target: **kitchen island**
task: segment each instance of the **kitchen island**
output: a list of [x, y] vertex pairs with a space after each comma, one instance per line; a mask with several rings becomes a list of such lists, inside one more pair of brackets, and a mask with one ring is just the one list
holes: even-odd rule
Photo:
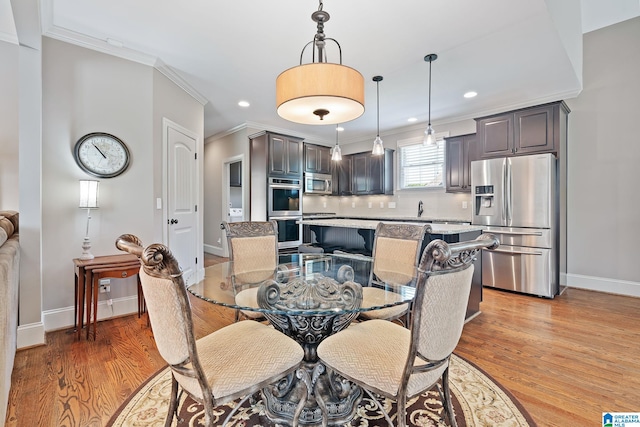
[[[329, 252], [340, 251], [367, 256], [371, 256], [376, 228], [379, 222], [398, 224], [404, 223], [417, 225], [428, 223], [430, 230], [421, 250], [432, 240], [439, 239], [449, 243], [472, 240], [480, 235], [484, 227], [476, 225], [458, 224], [430, 223], [419, 219], [407, 221], [402, 221], [382, 219], [370, 219], [319, 218], [321, 219], [304, 219], [298, 222], [309, 232], [302, 232], [306, 237], [300, 251]], [[479, 306], [482, 299], [481, 268], [481, 260], [479, 256], [474, 262], [474, 272], [471, 293], [467, 310], [467, 320], [479, 313]]]

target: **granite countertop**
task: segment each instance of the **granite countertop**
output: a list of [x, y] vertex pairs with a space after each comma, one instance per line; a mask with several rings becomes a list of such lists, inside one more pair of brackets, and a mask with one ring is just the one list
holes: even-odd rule
[[303, 213], [303, 220], [312, 219], [351, 219], [360, 220], [383, 221], [395, 221], [418, 222], [438, 223], [469, 224], [471, 220], [446, 218], [407, 216], [391, 216], [393, 215], [385, 216], [378, 216], [374, 217], [370, 216], [350, 215], [339, 215], [335, 213]]
[[[347, 219], [326, 218], [322, 219], [304, 219], [298, 222], [304, 225], [312, 225], [330, 227], [355, 228], [360, 229], [376, 229], [378, 222], [400, 224], [404, 223], [415, 224], [415, 222], [389, 221], [375, 219]], [[475, 231], [482, 231], [485, 227], [477, 225], [449, 224], [445, 224], [431, 223], [431, 234], [457, 234]]]

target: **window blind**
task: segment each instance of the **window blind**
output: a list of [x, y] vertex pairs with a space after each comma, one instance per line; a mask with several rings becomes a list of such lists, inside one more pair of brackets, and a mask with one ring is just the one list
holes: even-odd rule
[[444, 174], [445, 146], [444, 141], [440, 140], [437, 146], [426, 146], [420, 141], [415, 143], [399, 146], [400, 156], [400, 174], [401, 188], [435, 188], [444, 187], [444, 183], [443, 178]]

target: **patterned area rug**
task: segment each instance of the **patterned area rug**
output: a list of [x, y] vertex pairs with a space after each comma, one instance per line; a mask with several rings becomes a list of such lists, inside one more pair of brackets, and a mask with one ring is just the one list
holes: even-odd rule
[[[534, 427], [535, 423], [513, 396], [474, 365], [453, 354], [451, 361], [450, 374], [450, 383], [456, 418], [459, 427], [528, 427]], [[110, 427], [151, 427], [164, 425], [169, 403], [171, 386], [170, 371], [166, 368], [154, 376], [140, 387], [123, 405], [106, 425]], [[408, 401], [408, 422], [410, 426], [430, 427], [442, 427], [450, 425], [441, 419], [445, 417], [437, 390], [432, 390]], [[251, 403], [246, 402], [227, 425], [231, 427], [276, 427], [280, 425], [269, 422], [264, 414], [262, 400]], [[354, 419], [344, 427], [384, 427], [389, 425], [376, 406], [365, 394]], [[174, 421], [172, 426], [183, 427], [204, 425], [203, 407], [189, 398], [183, 398], [179, 409], [181, 422]], [[233, 406], [232, 403], [216, 409], [217, 418], [215, 425], [220, 426]], [[395, 402], [385, 399], [385, 409], [389, 410], [395, 425]]]

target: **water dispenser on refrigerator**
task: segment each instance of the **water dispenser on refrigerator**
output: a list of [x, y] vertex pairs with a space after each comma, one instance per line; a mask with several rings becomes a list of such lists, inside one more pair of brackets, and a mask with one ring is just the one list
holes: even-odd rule
[[475, 197], [476, 199], [474, 204], [475, 210], [475, 215], [480, 216], [492, 216], [496, 214], [497, 207], [494, 200], [494, 185], [484, 185], [482, 186], [475, 186]]

